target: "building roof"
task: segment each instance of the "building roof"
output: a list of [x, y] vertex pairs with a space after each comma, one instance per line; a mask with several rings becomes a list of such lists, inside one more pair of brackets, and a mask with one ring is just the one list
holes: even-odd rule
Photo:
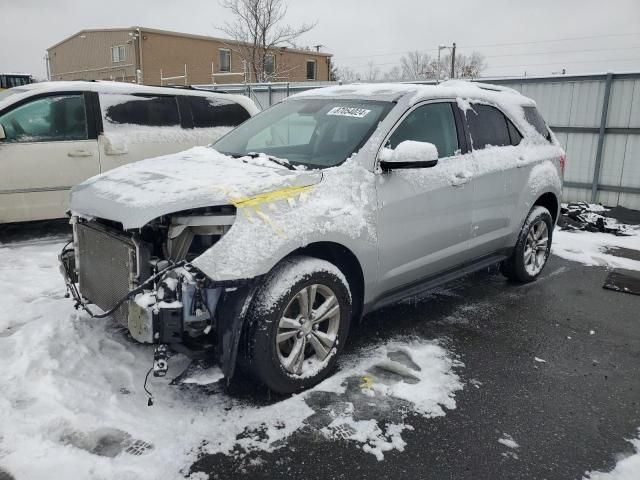
[[[102, 32], [132, 32], [139, 30], [142, 32], [146, 32], [185, 38], [189, 38], [213, 41], [230, 44], [235, 44], [242, 43], [235, 40], [203, 35], [192, 34], [167, 30], [157, 29], [138, 26], [132, 26], [130, 27], [111, 28], [89, 29], [83, 29], [67, 37], [48, 48], [47, 51], [51, 50], [73, 38], [85, 33]], [[303, 49], [287, 47], [277, 47], [289, 52], [306, 54], [311, 55], [327, 57], [331, 57], [334, 55], [329, 53]]]

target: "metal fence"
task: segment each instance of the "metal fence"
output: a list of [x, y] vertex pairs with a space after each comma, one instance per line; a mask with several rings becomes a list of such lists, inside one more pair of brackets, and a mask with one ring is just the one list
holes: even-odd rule
[[[548, 77], [484, 78], [480, 81], [512, 87], [536, 101], [541, 112], [567, 152], [564, 200], [598, 202], [608, 206], [622, 206], [640, 210], [640, 72], [632, 73], [581, 75], [567, 75]], [[201, 86], [209, 89], [244, 94], [251, 97], [260, 108], [265, 108], [295, 93], [336, 83], [326, 82], [315, 84], [311, 83], [295, 84], [290, 83], [223, 85]]]

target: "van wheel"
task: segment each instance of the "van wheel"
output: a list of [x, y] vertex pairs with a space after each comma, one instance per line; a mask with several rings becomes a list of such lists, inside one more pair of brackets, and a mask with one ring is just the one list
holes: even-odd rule
[[520, 233], [514, 250], [511, 257], [501, 263], [500, 270], [510, 280], [522, 283], [527, 283], [536, 279], [543, 269], [550, 253], [552, 238], [553, 222], [550, 212], [543, 206], [534, 206], [527, 217]]
[[271, 271], [255, 297], [248, 315], [247, 348], [246, 366], [251, 374], [277, 393], [288, 394], [314, 386], [326, 377], [335, 365], [337, 355], [342, 351], [349, 329], [352, 301], [347, 281], [338, 268], [329, 262], [311, 257], [299, 256], [285, 260]]

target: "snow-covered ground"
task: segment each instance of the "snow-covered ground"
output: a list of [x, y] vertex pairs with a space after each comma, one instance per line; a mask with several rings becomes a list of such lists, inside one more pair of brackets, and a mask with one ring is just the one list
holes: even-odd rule
[[[386, 451], [405, 449], [404, 431], [411, 430], [411, 415], [440, 416], [456, 406], [455, 395], [464, 385], [459, 375], [463, 366], [442, 342], [401, 338], [362, 349], [341, 360], [339, 372], [312, 390], [265, 406], [221, 393], [214, 383], [221, 377], [218, 369], [197, 370], [182, 381], [182, 387], [169, 384], [190, 362], [180, 355], [171, 359], [169, 376], [163, 379], [150, 378], [156, 405], [148, 408], [143, 386], [144, 377], [151, 365], [152, 349], [132, 342], [123, 331], [108, 320], [92, 320], [74, 310], [65, 292], [57, 267], [57, 255], [64, 242], [63, 237], [0, 245], [0, 384], [0, 467], [20, 479], [180, 479], [200, 454], [224, 453], [241, 459], [249, 451], [278, 449], [295, 432], [309, 432], [331, 439], [346, 439], [383, 461]], [[640, 250], [640, 229], [628, 229], [632, 236], [622, 237], [602, 233], [555, 231], [553, 254], [586, 264], [640, 269], [640, 262], [603, 253], [603, 248], [615, 246]], [[638, 477], [640, 455], [622, 459], [611, 473], [593, 472], [586, 474], [589, 479], [624, 480]], [[503, 456], [517, 459], [521, 447], [508, 433], [496, 439], [504, 448]], [[640, 438], [632, 441], [640, 453]], [[480, 382], [471, 379], [470, 383], [480, 389]], [[464, 304], [457, 314], [465, 316]], [[193, 479], [207, 477], [196, 473]]]
[[[640, 251], [640, 226], [633, 226], [621, 225], [614, 219], [605, 219], [608, 225], [622, 226], [625, 236], [617, 236], [610, 233], [591, 232], [578, 230], [563, 230], [556, 228], [553, 234], [552, 253], [565, 259], [593, 266], [603, 266], [613, 268], [621, 268], [640, 271], [640, 261], [613, 255], [607, 252], [607, 249], [623, 248]], [[590, 205], [591, 213], [587, 213], [587, 217], [594, 217], [604, 210], [600, 205]]]
[[630, 440], [636, 451], [633, 455], [621, 458], [613, 470], [609, 472], [588, 472], [584, 478], [590, 480], [638, 480], [640, 477], [640, 431], [637, 439]]
[[[168, 383], [188, 365], [186, 357], [173, 357], [168, 378], [150, 378], [156, 405], [148, 407], [142, 383], [152, 360], [152, 348], [135, 344], [109, 320], [92, 320], [73, 309], [72, 302], [65, 297], [56, 257], [64, 243], [61, 238], [0, 245], [0, 352], [0, 472], [4, 469], [19, 479], [180, 479], [199, 454], [220, 452], [240, 456], [252, 450], [275, 450], [282, 441], [300, 429], [312, 429], [319, 435], [350, 440], [380, 460], [389, 449], [404, 450], [403, 431], [411, 429], [409, 414], [416, 412], [427, 417], [445, 415], [446, 410], [455, 408], [454, 393], [464, 387], [456, 371], [463, 366], [438, 342], [404, 338], [384, 343], [343, 358], [339, 372], [312, 390], [263, 407], [200, 386], [220, 377], [215, 369], [197, 372], [179, 388]], [[331, 395], [339, 408], [323, 410], [315, 400], [320, 395]], [[379, 424], [375, 416], [384, 408], [394, 410], [389, 423]]]

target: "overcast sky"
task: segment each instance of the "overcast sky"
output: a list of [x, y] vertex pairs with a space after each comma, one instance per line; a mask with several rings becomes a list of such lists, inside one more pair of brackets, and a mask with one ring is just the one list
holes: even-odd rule
[[[354, 70], [365, 71], [371, 60], [382, 70], [394, 67], [404, 51], [423, 50], [436, 57], [438, 44], [458, 43], [460, 53], [471, 53], [474, 49], [484, 54], [488, 65], [483, 76], [535, 74], [549, 74], [565, 68], [570, 73], [640, 70], [640, 0], [449, 0], [443, 1], [405, 0], [289, 0], [288, 21], [293, 24], [317, 21], [317, 27], [299, 39], [302, 45], [325, 44], [324, 50], [333, 53], [337, 66], [351, 66]], [[221, 36], [216, 28], [228, 18], [228, 13], [213, 0], [0, 0], [0, 71], [20, 71], [45, 76], [44, 56], [46, 48], [83, 28], [143, 26], [207, 35]]]

